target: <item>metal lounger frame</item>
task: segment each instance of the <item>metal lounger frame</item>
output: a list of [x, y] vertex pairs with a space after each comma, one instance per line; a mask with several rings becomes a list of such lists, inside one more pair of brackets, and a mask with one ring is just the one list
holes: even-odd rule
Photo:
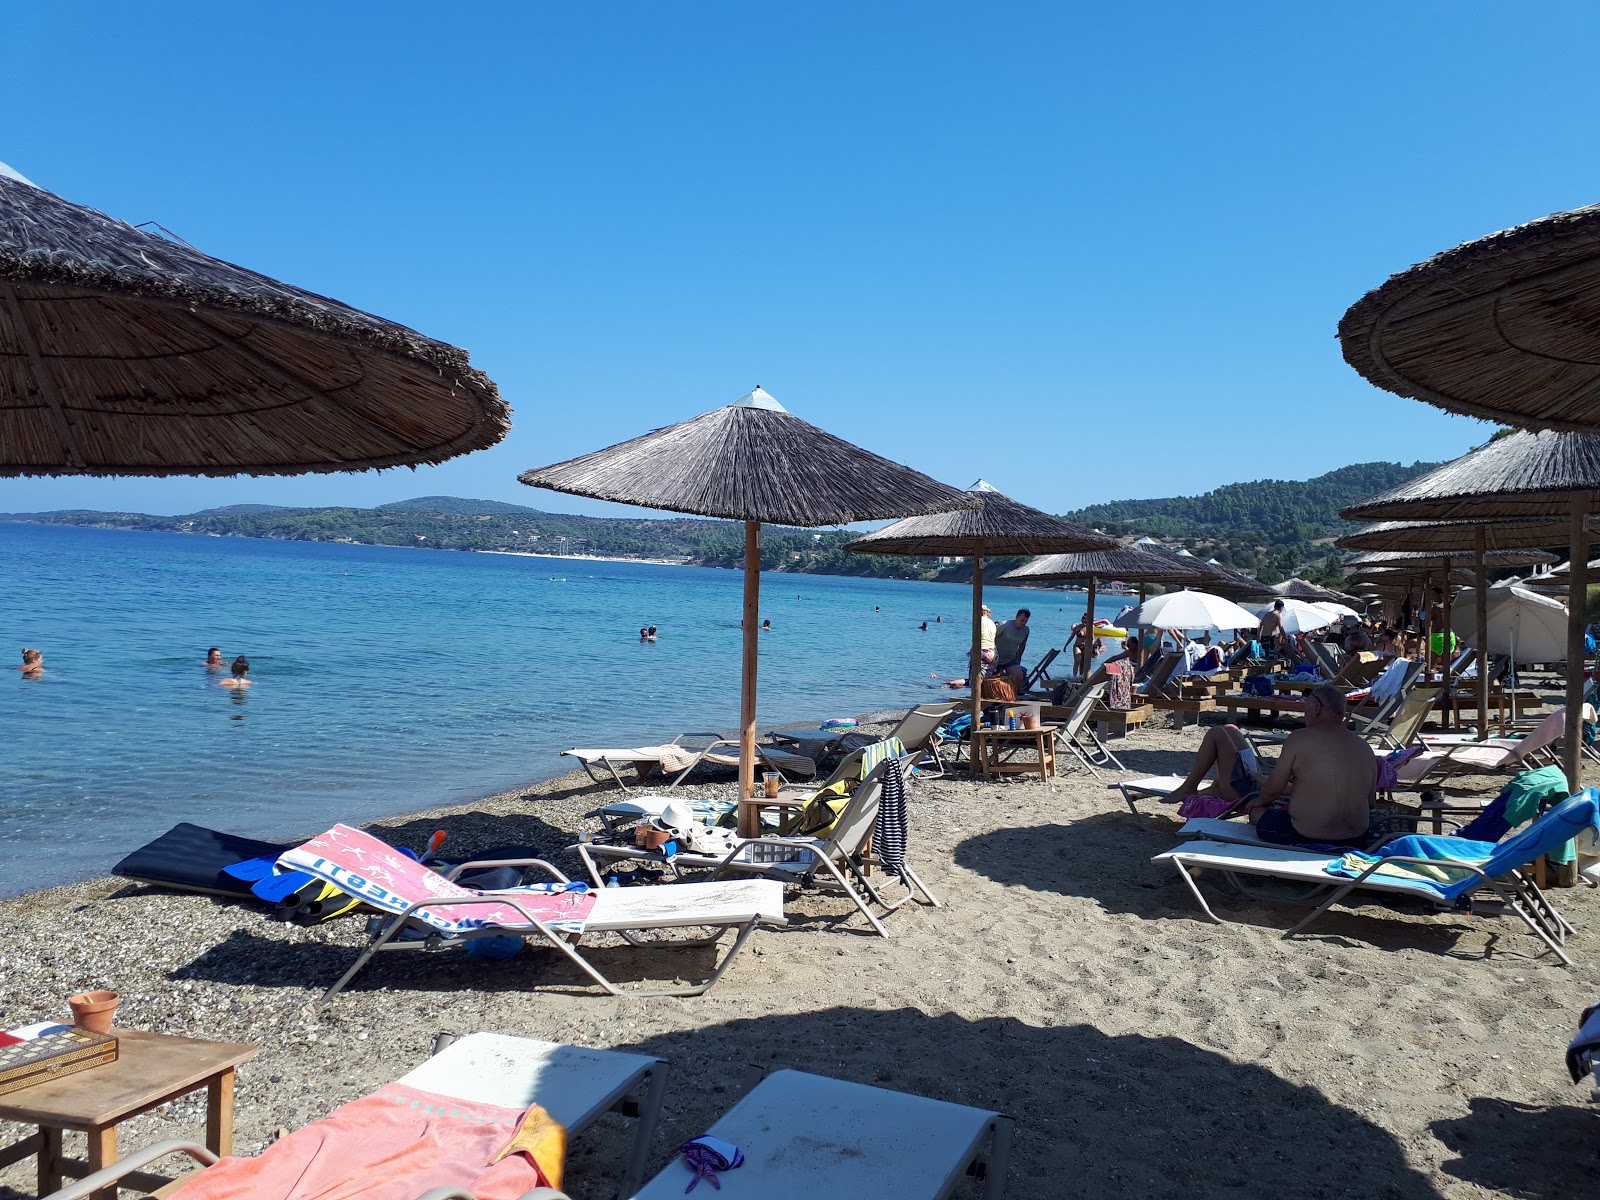
[[[539, 935], [609, 994], [643, 997], [694, 996], [709, 990], [722, 976], [762, 919], [758, 917], [741, 923], [713, 922], [716, 932], [702, 938], [661, 940], [639, 938], [636, 931], [612, 930], [630, 945], [677, 949], [697, 948], [717, 943], [728, 927], [739, 929], [734, 942], [708, 978], [701, 983], [677, 988], [623, 991], [583, 957], [576, 948], [583, 935], [555, 929], [524, 909], [515, 895], [502, 892], [472, 897], [445, 898], [414, 902], [398, 915], [389, 915], [350, 968], [316, 1001], [315, 1009], [325, 1008], [379, 952], [401, 950], [436, 950], [453, 948], [481, 937]], [[527, 926], [498, 926], [448, 933], [420, 924], [412, 927], [427, 933], [424, 937], [399, 941], [392, 940], [423, 910], [439, 907], [462, 907], [480, 904], [498, 904], [510, 906], [527, 918]], [[471, 862], [455, 867], [444, 877], [452, 882], [467, 869], [494, 867], [542, 867], [560, 883], [571, 881], [551, 864], [538, 858]]]
[[[1573, 965], [1564, 948], [1566, 935], [1575, 932], [1574, 928], [1553, 905], [1529, 875], [1519, 869], [1500, 878], [1511, 881], [1507, 888], [1473, 864], [1451, 860], [1429, 859], [1405, 856], [1385, 856], [1353, 878], [1329, 879], [1326, 895], [1311, 912], [1283, 934], [1285, 940], [1300, 932], [1382, 867], [1388, 865], [1416, 865], [1437, 868], [1444, 866], [1468, 871], [1478, 877], [1478, 883], [1463, 896], [1485, 888], [1493, 892], [1509, 911], [1514, 912], [1566, 967]], [[1241, 924], [1217, 916], [1203, 896], [1193, 875], [1179, 858], [1172, 858], [1172, 862], [1200, 906], [1207, 919], [1216, 924]], [[1454, 902], [1432, 897], [1421, 889], [1385, 889], [1387, 895], [1407, 895], [1429, 901], [1441, 909], [1449, 909]], [[1239, 872], [1207, 864], [1202, 869], [1215, 869], [1243, 892], [1248, 890], [1235, 877], [1239, 874], [1257, 874], [1272, 878], [1271, 871]]]

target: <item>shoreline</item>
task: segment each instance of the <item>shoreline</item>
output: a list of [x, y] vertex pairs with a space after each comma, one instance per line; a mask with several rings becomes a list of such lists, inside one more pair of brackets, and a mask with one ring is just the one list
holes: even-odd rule
[[649, 565], [680, 566], [689, 566], [694, 564], [686, 561], [655, 558], [641, 558], [592, 554], [549, 554], [531, 551], [497, 550], [468, 550], [465, 552], [532, 558], [544, 558], [560, 560], [624, 563], [637, 563]]

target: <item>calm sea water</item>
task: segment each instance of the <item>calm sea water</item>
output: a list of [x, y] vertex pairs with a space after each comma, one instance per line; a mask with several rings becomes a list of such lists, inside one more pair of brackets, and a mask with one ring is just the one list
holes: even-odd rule
[[[471, 799], [559, 773], [572, 763], [557, 754], [574, 745], [651, 743], [687, 730], [732, 728], [738, 721], [741, 575], [725, 570], [8, 524], [0, 524], [0, 554], [9, 580], [0, 610], [0, 723], [7, 758], [0, 776], [0, 896], [103, 873], [123, 854], [183, 820], [248, 835], [293, 837], [348, 822]], [[763, 638], [758, 717], [763, 724], [811, 721], [929, 699], [930, 674], [962, 675], [971, 593], [950, 585], [779, 574], [763, 576], [763, 614], [774, 626]], [[1002, 620], [1020, 605], [1035, 612], [1029, 660], [1064, 642], [1082, 598], [1064, 593], [992, 588], [987, 599]], [[209, 645], [250, 658], [255, 687], [234, 695], [200, 665]], [[45, 651], [45, 678], [26, 682], [12, 669], [25, 645]], [[659, 641], [641, 645], [637, 630], [658, 625]], [[1114, 614], [1123, 602], [1109, 597], [1100, 612]]]

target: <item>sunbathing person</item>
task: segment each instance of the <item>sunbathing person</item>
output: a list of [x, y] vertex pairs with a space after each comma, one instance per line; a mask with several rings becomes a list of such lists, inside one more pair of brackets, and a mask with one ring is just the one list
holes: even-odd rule
[[1271, 776], [1245, 810], [1262, 840], [1282, 844], [1310, 843], [1363, 844], [1376, 794], [1377, 761], [1368, 743], [1345, 727], [1346, 701], [1342, 691], [1328, 684], [1315, 689], [1306, 697], [1303, 728], [1289, 735]]
[[[1193, 795], [1219, 796], [1233, 804], [1250, 802], [1260, 795], [1262, 788], [1259, 766], [1254, 751], [1243, 732], [1236, 725], [1228, 724], [1209, 728], [1203, 739], [1191, 771], [1182, 784], [1169, 795], [1168, 799], [1181, 804]], [[1214, 769], [1217, 775], [1215, 785], [1202, 789], [1202, 785]]]

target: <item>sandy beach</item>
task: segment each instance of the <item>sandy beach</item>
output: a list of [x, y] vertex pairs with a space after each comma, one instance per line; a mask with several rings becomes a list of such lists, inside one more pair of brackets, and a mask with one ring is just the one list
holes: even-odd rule
[[[0, 952], [0, 1026], [57, 1015], [71, 991], [112, 985], [123, 992], [123, 1025], [263, 1045], [260, 1056], [240, 1069], [236, 1145], [241, 1154], [396, 1077], [425, 1057], [436, 1032], [486, 1030], [659, 1055], [671, 1062], [670, 1096], [651, 1162], [656, 1170], [766, 1071], [788, 1066], [1007, 1111], [1021, 1122], [1008, 1196], [1433, 1197], [1570, 1197], [1592, 1187], [1596, 1112], [1564, 1073], [1561, 1055], [1580, 1008], [1600, 994], [1596, 896], [1581, 888], [1555, 894], [1579, 929], [1566, 970], [1513, 918], [1424, 914], [1376, 904], [1338, 912], [1294, 942], [1279, 936], [1303, 909], [1249, 902], [1206, 884], [1217, 908], [1243, 924], [1205, 925], [1181, 882], [1149, 857], [1173, 845], [1175, 823], [1158, 814], [1140, 828], [1109, 784], [1078, 771], [1051, 782], [918, 779], [912, 798], [911, 859], [946, 906], [901, 908], [882, 941], [837, 897], [790, 892], [788, 928], [760, 932], [720, 985], [699, 999], [627, 999], [582, 992], [576, 972], [541, 949], [498, 963], [451, 953], [381, 958], [318, 1020], [305, 1008], [354, 958], [363, 922], [348, 919], [310, 930], [275, 923], [250, 906], [104, 879], [0, 902], [9, 937]], [[495, 843], [533, 843], [569, 870], [582, 813], [617, 793], [576, 774], [464, 807], [375, 823], [376, 834], [412, 846], [444, 827], [457, 854]], [[568, 1186], [577, 1197], [609, 1197], [630, 1126], [610, 1116], [573, 1144]], [[1199, 734], [1150, 727], [1117, 748], [1132, 773], [1163, 773], [1186, 765]], [[200, 1101], [191, 1097], [123, 1126], [124, 1146], [199, 1132]], [[615, 978], [661, 980], [689, 971], [678, 954], [614, 949], [594, 956]], [[0, 1198], [32, 1195], [31, 1164], [0, 1171]], [[690, 790], [728, 796], [731, 781]]]

